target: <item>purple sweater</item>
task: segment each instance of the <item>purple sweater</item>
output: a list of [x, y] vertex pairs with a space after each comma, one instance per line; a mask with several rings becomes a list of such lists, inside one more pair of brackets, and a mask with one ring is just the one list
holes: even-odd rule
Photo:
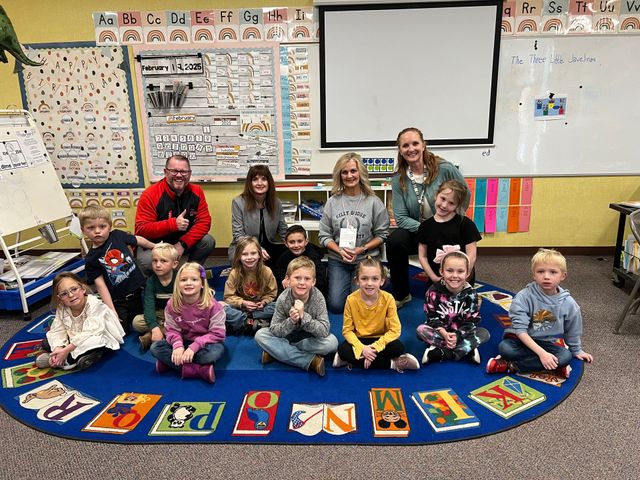
[[172, 299], [166, 304], [165, 313], [166, 340], [174, 349], [184, 347], [184, 341], [192, 342], [189, 348], [195, 353], [207, 344], [216, 343], [223, 343], [225, 339], [225, 323], [226, 315], [223, 308], [216, 300], [212, 300], [210, 306], [203, 309], [195, 305], [183, 305], [181, 312], [174, 311]]

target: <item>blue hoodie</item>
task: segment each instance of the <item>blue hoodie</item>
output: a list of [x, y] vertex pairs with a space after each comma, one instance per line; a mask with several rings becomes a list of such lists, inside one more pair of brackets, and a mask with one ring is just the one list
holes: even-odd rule
[[574, 357], [583, 352], [581, 345], [582, 321], [580, 308], [567, 290], [558, 286], [559, 292], [552, 296], [546, 295], [535, 282], [531, 282], [522, 290], [515, 295], [509, 311], [509, 316], [512, 321], [512, 326], [506, 329], [504, 333], [528, 333], [534, 340], [553, 341], [560, 336], [564, 339]]

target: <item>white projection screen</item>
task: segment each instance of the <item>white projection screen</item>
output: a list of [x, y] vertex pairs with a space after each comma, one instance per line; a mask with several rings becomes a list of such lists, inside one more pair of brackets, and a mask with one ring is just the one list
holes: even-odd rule
[[394, 145], [397, 133], [405, 127], [414, 126], [422, 130], [430, 145], [479, 145], [492, 144], [500, 41], [501, 1], [453, 2], [320, 6], [321, 148], [380, 147]]

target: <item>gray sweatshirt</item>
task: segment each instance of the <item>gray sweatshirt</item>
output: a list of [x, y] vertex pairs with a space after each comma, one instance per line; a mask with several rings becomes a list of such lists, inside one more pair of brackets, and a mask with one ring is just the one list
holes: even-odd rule
[[[374, 238], [379, 238], [385, 241], [389, 232], [389, 215], [382, 201], [376, 195], [366, 196], [362, 195], [351, 196], [337, 193], [329, 198], [324, 208], [322, 218], [319, 225], [319, 241], [321, 245], [326, 247], [332, 240], [339, 244], [340, 240], [340, 228], [346, 228], [348, 224], [357, 229], [356, 246], [362, 246]], [[341, 256], [329, 250], [329, 257], [342, 261]], [[375, 256], [380, 255], [380, 249], [377, 248], [369, 251], [368, 255]], [[356, 261], [362, 260], [361, 255]]]

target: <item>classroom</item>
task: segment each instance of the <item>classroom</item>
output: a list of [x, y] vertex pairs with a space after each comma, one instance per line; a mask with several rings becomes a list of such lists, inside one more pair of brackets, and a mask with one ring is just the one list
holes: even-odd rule
[[[626, 325], [622, 335], [612, 335], [613, 327], [631, 288], [617, 289], [611, 282], [614, 247], [617, 240], [619, 216], [609, 204], [640, 200], [640, 166], [635, 154], [635, 133], [640, 122], [640, 99], [634, 93], [640, 68], [637, 52], [640, 33], [594, 33], [604, 10], [590, 15], [590, 33], [559, 34], [525, 31], [530, 21], [542, 27], [539, 13], [561, 4], [581, 26], [580, 0], [497, 1], [502, 29], [514, 32], [501, 35], [498, 71], [488, 70], [488, 82], [495, 82], [489, 140], [441, 142], [430, 132], [448, 122], [465, 127], [464, 104], [430, 117], [428, 103], [393, 132], [409, 126], [421, 128], [427, 137], [436, 139], [429, 149], [454, 164], [477, 193], [504, 179], [521, 181], [532, 191], [521, 228], [488, 227], [489, 203], [478, 202], [474, 211], [487, 222], [478, 247], [478, 279], [516, 293], [531, 280], [529, 260], [538, 247], [557, 248], [568, 258], [568, 287], [584, 310], [584, 343], [597, 360], [585, 367], [583, 379], [571, 396], [542, 418], [507, 431], [462, 442], [388, 448], [366, 445], [274, 445], [264, 444], [172, 445], [175, 456], [164, 446], [124, 446], [58, 439], [50, 443], [44, 435], [26, 429], [3, 410], [0, 415], [6, 440], [52, 450], [51, 469], [64, 475], [68, 460], [81, 479], [96, 472], [111, 473], [105, 465], [114, 453], [129, 465], [118, 474], [126, 479], [160, 473], [171, 479], [195, 465], [196, 479], [216, 471], [221, 477], [276, 478], [353, 478], [375, 465], [374, 478], [418, 478], [431, 470], [435, 476], [493, 478], [534, 477], [571, 478], [578, 476], [632, 478], [640, 474], [640, 463], [623, 453], [640, 441], [638, 430], [619, 415], [640, 413], [637, 402], [625, 402], [625, 394], [638, 397], [638, 372], [619, 375], [621, 357], [635, 355], [639, 331], [636, 325]], [[163, 76], [169, 68], [191, 68], [189, 63], [174, 59], [196, 55], [199, 49], [226, 48], [224, 42], [192, 43], [167, 64], [153, 59], [154, 52], [180, 50], [181, 44], [142, 42], [122, 47], [105, 46], [110, 63], [92, 69], [123, 69], [127, 86], [118, 84], [110, 115], [130, 115], [135, 142], [127, 143], [124, 129], [113, 152], [114, 175], [66, 174], [62, 182], [68, 200], [112, 199], [114, 224], [133, 232], [137, 199], [144, 188], [163, 177], [162, 149], [173, 142], [170, 125], [180, 125], [188, 144], [190, 115], [201, 115], [207, 108], [176, 112], [164, 123], [157, 102], [162, 102]], [[398, 149], [385, 138], [364, 138], [345, 146], [342, 125], [324, 124], [320, 76], [322, 57], [316, 34], [307, 42], [283, 43], [304, 66], [307, 104], [300, 108], [300, 128], [278, 124], [278, 129], [289, 129], [289, 138], [254, 142], [245, 134], [234, 147], [217, 146], [218, 169], [194, 162], [194, 181], [202, 187], [213, 219], [209, 233], [217, 241], [213, 256], [225, 259], [232, 240], [232, 200], [242, 192], [246, 170], [237, 171], [237, 151], [253, 150], [257, 158], [275, 148], [280, 155], [266, 157], [278, 186], [313, 190], [313, 184], [329, 185], [332, 167], [341, 155], [353, 150], [372, 161], [396, 157]], [[198, 12], [227, 12], [227, 21], [243, 12], [230, 35], [248, 32], [255, 16], [271, 8], [275, 19], [286, 11], [293, 22], [295, 9], [317, 15], [317, 6], [410, 3], [389, 1], [289, 1], [241, 0], [180, 2], [168, 0], [58, 2], [5, 0], [2, 5], [28, 53], [78, 49], [89, 70], [96, 40], [109, 37], [110, 21], [145, 17], [150, 26], [166, 12], [186, 14], [194, 21]], [[14, 59], [8, 54], [9, 63], [0, 65], [0, 107], [33, 110], [50, 92], [27, 86], [30, 78], [26, 65], [20, 76], [13, 71]], [[14, 445], [0, 455], [13, 472], [30, 477], [50, 471]], [[259, 111], [242, 119], [246, 131], [263, 128], [286, 100], [283, 89], [274, 105], [266, 102]], [[393, 58], [403, 26], [394, 24], [381, 30], [378, 51], [386, 48], [381, 58]], [[536, 102], [547, 104], [567, 102], [566, 116], [549, 120], [536, 118]], [[0, 314], [2, 344], [23, 327], [18, 315]], [[358, 30], [353, 22], [337, 27], [338, 47], [376, 20], [368, 17]], [[467, 40], [476, 23], [455, 20], [461, 30], [446, 32], [451, 45]], [[273, 70], [283, 47], [273, 44], [254, 47]], [[232, 136], [239, 128], [220, 117], [212, 119], [211, 135]], [[513, 450], [516, 442], [531, 452], [550, 445], [549, 462], [538, 461]], [[616, 19], [636, 18], [630, 1], [601, 2], [616, 9]], [[597, 408], [598, 398], [608, 379], [614, 384], [608, 413]], [[467, 445], [483, 459], [468, 463], [450, 452]], [[92, 88], [115, 91], [110, 79], [85, 78]], [[422, 466], [415, 459], [424, 455], [452, 459], [439, 465]], [[41, 125], [41, 133], [64, 135], [64, 112], [58, 125]], [[372, 169], [372, 181], [383, 189], [390, 176]], [[65, 237], [56, 248], [78, 249], [78, 239]], [[425, 77], [440, 69], [422, 57]], [[568, 445], [585, 433], [591, 435], [584, 446]], [[198, 90], [198, 78], [185, 75], [182, 81]], [[407, 108], [406, 102], [388, 107], [401, 116]], [[77, 448], [84, 459], [67, 459], [67, 452]], [[266, 88], [284, 88], [285, 75]], [[239, 53], [251, 42], [230, 43]], [[295, 199], [295, 195], [283, 188], [282, 199]], [[125, 192], [129, 202], [118, 203], [118, 192]], [[449, 4], [496, 4], [475, 0]], [[198, 99], [205, 108], [213, 99]], [[37, 229], [29, 229], [24, 236], [37, 235]], [[490, 465], [496, 465], [502, 473], [495, 475]], [[317, 17], [308, 26], [318, 29]], [[177, 82], [166, 76], [166, 86]], [[559, 432], [569, 437], [562, 443]], [[337, 60], [333, 68], [344, 68]]]

